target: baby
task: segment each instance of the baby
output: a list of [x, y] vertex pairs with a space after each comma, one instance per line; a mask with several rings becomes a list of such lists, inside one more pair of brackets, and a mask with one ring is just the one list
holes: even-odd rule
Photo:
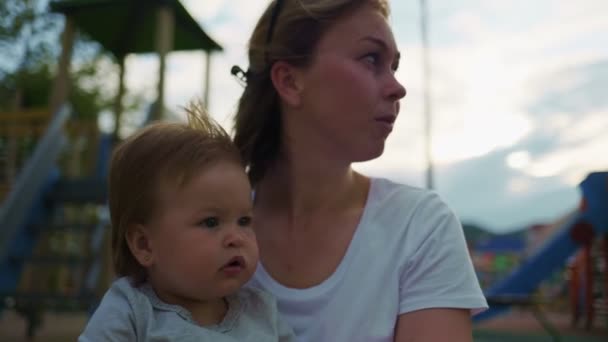
[[253, 276], [258, 260], [258, 249], [252, 225], [252, 200], [250, 184], [239, 154], [227, 133], [205, 113], [200, 105], [192, 105], [186, 109], [190, 123], [157, 123], [146, 127], [120, 144], [113, 153], [109, 177], [109, 203], [111, 216], [113, 265], [119, 277], [107, 292], [80, 337], [79, 341], [294, 341], [293, 332], [279, 317], [274, 299], [268, 293], [241, 287]]

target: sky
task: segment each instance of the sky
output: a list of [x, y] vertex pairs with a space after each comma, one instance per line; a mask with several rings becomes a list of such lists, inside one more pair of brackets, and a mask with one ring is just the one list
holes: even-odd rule
[[[464, 222], [477, 224], [496, 232], [506, 232], [524, 228], [532, 224], [552, 222], [576, 208], [580, 199], [578, 185], [589, 172], [608, 170], [608, 22], [608, 2], [604, 0], [567, 1], [563, 0], [483, 0], [429, 1], [432, 119], [431, 149], [435, 168], [435, 188]], [[407, 87], [408, 95], [403, 101], [400, 116], [381, 158], [353, 166], [368, 175], [384, 177], [417, 186], [425, 186], [423, 82], [419, 0], [393, 0], [390, 21], [403, 59], [396, 77]], [[182, 0], [183, 4], [209, 35], [224, 47], [224, 52], [212, 56], [209, 111], [229, 130], [242, 87], [229, 73], [232, 64], [247, 68], [246, 47], [250, 32], [267, 2], [259, 0]], [[166, 105], [175, 112], [194, 97], [201, 97], [203, 93], [205, 56], [200, 52], [175, 52], [169, 56], [166, 80]], [[126, 86], [154, 98], [156, 80], [157, 60], [154, 56], [129, 56], [126, 65]]]

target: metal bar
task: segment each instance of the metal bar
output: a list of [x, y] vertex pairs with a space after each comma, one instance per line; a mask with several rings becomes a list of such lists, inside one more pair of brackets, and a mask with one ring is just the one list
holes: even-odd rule
[[425, 127], [424, 125], [425, 139], [426, 173], [426, 187], [429, 189], [433, 189], [435, 185], [434, 182], [434, 177], [432, 153], [432, 119], [431, 96], [431, 73], [429, 52], [428, 21], [429, 17], [428, 12], [427, 0], [420, 0], [421, 20], [422, 57], [423, 73], [423, 88], [424, 96], [423, 100]]

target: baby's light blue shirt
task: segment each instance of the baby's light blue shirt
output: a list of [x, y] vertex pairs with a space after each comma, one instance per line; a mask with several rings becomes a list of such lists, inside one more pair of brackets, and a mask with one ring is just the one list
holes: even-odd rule
[[128, 278], [123, 277], [116, 280], [104, 296], [99, 306], [89, 321], [85, 329], [78, 339], [79, 342], [100, 341], [144, 341], [148, 342], [173, 341], [231, 341], [296, 341], [291, 328], [280, 318], [274, 298], [266, 292], [251, 288], [244, 288], [237, 293], [226, 298], [228, 303], [228, 312], [219, 324], [211, 326], [200, 326], [193, 319], [189, 311], [182, 307], [162, 302], [147, 283], [135, 288]]

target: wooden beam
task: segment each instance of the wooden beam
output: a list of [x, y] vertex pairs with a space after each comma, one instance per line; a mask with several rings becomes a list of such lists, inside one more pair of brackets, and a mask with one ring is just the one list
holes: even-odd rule
[[35, 109], [29, 109], [21, 111], [15, 112], [0, 112], [0, 122], [3, 124], [8, 124], [8, 122], [20, 122], [41, 121], [46, 122], [50, 120], [50, 113], [47, 108]]
[[157, 99], [153, 117], [154, 120], [162, 120], [165, 106], [164, 91], [165, 80], [166, 58], [168, 54], [173, 48], [173, 38], [175, 27], [174, 15], [173, 10], [170, 6], [162, 5], [158, 7], [156, 40], [157, 48], [157, 52], [159, 56], [159, 78], [157, 92]]
[[49, 101], [49, 106], [50, 112], [54, 115], [61, 105], [67, 100], [69, 91], [69, 70], [71, 61], [75, 32], [75, 28], [74, 21], [68, 16], [66, 16], [64, 30], [61, 37], [62, 50], [58, 66], [57, 74], [54, 81]]
[[118, 86], [117, 93], [115, 98], [114, 107], [114, 113], [115, 123], [113, 136], [116, 142], [119, 135], [121, 124], [121, 120], [123, 109], [123, 105], [122, 103], [125, 91], [125, 79], [124, 81], [125, 73], [125, 62], [126, 56], [119, 56], [119, 65]]

